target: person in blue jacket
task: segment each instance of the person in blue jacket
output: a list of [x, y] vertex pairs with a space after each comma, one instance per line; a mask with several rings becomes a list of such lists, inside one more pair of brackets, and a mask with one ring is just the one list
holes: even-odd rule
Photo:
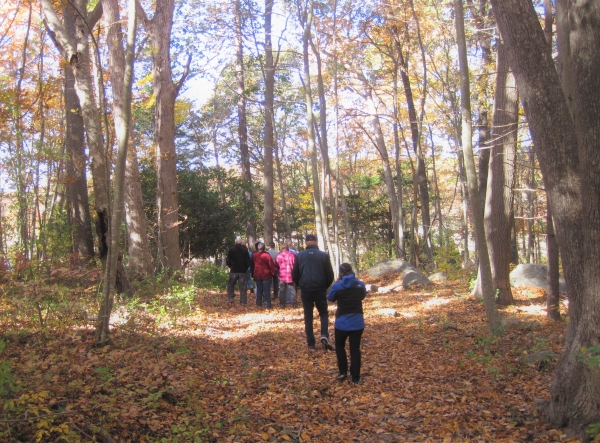
[[339, 276], [337, 281], [333, 284], [327, 297], [330, 302], [337, 302], [334, 327], [335, 331], [335, 347], [339, 372], [337, 380], [342, 381], [348, 379], [348, 361], [345, 347], [346, 339], [349, 339], [350, 353], [350, 369], [351, 381], [356, 384], [360, 382], [361, 359], [360, 342], [365, 327], [362, 303], [366, 295], [366, 291], [364, 283], [356, 278], [350, 264], [342, 263], [339, 268]]

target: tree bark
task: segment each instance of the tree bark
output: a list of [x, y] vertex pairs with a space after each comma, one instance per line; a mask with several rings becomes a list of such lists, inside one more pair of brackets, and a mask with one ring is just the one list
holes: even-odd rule
[[559, 254], [558, 245], [554, 229], [552, 215], [548, 205], [546, 217], [547, 229], [547, 253], [548, 261], [547, 284], [547, 295], [546, 299], [547, 309], [547, 319], [555, 321], [561, 321], [560, 308], [559, 263]]
[[256, 226], [253, 203], [252, 180], [248, 142], [248, 136], [246, 112], [246, 98], [244, 72], [243, 37], [241, 0], [235, 0], [235, 9], [234, 13], [236, 48], [236, 83], [238, 126], [238, 134], [241, 162], [242, 175], [246, 183], [246, 188], [244, 192], [247, 218], [246, 227], [246, 231], [247, 243], [249, 250], [253, 251], [256, 237]]
[[318, 235], [319, 247], [324, 250], [324, 233], [321, 209], [321, 197], [320, 184], [316, 146], [315, 121], [311, 89], [310, 74], [309, 46], [312, 23], [314, 18], [313, 5], [313, 0], [309, 0], [308, 4], [305, 11], [301, 12], [301, 20], [303, 27], [303, 50], [304, 72], [304, 81], [305, 97], [307, 112], [308, 145], [311, 162], [311, 170], [313, 189], [313, 196], [315, 215], [315, 224]]
[[[548, 419], [556, 426], [566, 426], [581, 434], [588, 425], [600, 421], [600, 381], [597, 368], [590, 359], [596, 355], [595, 350], [600, 345], [598, 319], [600, 315], [600, 306], [597, 295], [600, 290], [600, 216], [600, 176], [597, 171], [600, 163], [600, 110], [597, 105], [600, 99], [600, 36], [597, 31], [600, 27], [600, 3], [575, 0], [567, 2], [567, 29], [557, 35], [560, 43], [561, 34], [568, 39], [570, 52], [562, 60], [571, 68], [573, 89], [565, 96], [535, 10], [528, 0], [491, 0], [502, 36], [510, 50], [509, 59], [528, 119], [552, 213], [566, 278], [569, 286], [569, 319], [564, 352], [554, 374], [551, 403]], [[570, 115], [568, 101], [572, 102], [573, 120]]]
[[470, 266], [469, 237], [468, 199], [469, 197], [468, 193], [467, 181], [462, 150], [457, 150], [457, 160], [459, 172], [458, 176], [460, 184], [461, 206], [462, 211], [461, 224], [461, 231], [463, 235], [463, 257], [462, 268], [465, 269]]
[[393, 226], [393, 230], [395, 245], [395, 253], [397, 259], [403, 257], [399, 235], [400, 229], [398, 203], [393, 176], [391, 169], [388, 152], [376, 105], [373, 96], [373, 92], [371, 87], [365, 83], [366, 90], [365, 94], [368, 104], [371, 123], [374, 135], [373, 142], [381, 158], [384, 175], [384, 179], [386, 187]]
[[153, 87], [155, 99], [155, 132], [157, 187], [157, 196], [158, 254], [162, 267], [167, 274], [175, 273], [181, 270], [181, 263], [179, 243], [179, 206], [178, 202], [175, 139], [175, 101], [182, 83], [175, 85], [172, 78], [170, 47], [171, 31], [173, 22], [174, 6], [174, 0], [158, 0], [153, 20], [148, 20], [141, 7], [138, 7], [138, 12], [151, 39], [152, 45], [153, 69]]
[[510, 272], [510, 241], [512, 224], [515, 177], [516, 146], [518, 123], [518, 96], [515, 79], [509, 69], [505, 43], [500, 42], [498, 46], [498, 53], [491, 153], [489, 167], [487, 199], [485, 207], [485, 229], [488, 245], [494, 285], [497, 295], [497, 303], [503, 305], [513, 304], [514, 300], [511, 289], [509, 276]]
[[[113, 82], [114, 95], [121, 95], [120, 99], [115, 103], [114, 122], [118, 145], [117, 157], [115, 165], [112, 212], [110, 235], [109, 252], [104, 274], [103, 299], [99, 314], [95, 334], [96, 344], [107, 344], [109, 332], [110, 315], [113, 302], [117, 277], [120, 240], [120, 228], [122, 224], [124, 210], [125, 174], [131, 117], [131, 108], [136, 26], [136, 9], [135, 0], [129, 0], [127, 44], [125, 56], [122, 61], [123, 65], [119, 66], [120, 51], [115, 51], [114, 45], [122, 46], [119, 36], [114, 33], [115, 27], [110, 32], [108, 40], [111, 64], [118, 69], [123, 66], [123, 71], [117, 73], [124, 76], [118, 82], [123, 89], [116, 91], [116, 86]], [[118, 2], [108, 0], [113, 18], [118, 14]]]
[[[142, 279], [152, 274], [153, 270], [152, 260], [149, 250], [145, 214], [143, 208], [141, 185], [135, 150], [129, 149], [127, 155], [127, 160], [125, 172], [125, 193], [124, 197], [125, 211], [125, 218], [127, 229], [127, 243], [129, 256], [128, 269], [130, 277]], [[103, 0], [105, 22], [109, 55], [109, 62], [113, 95], [113, 113], [115, 120], [122, 120], [125, 107], [123, 92], [126, 67], [125, 52], [123, 46], [123, 35], [118, 0]], [[127, 143], [119, 138], [128, 135], [121, 130], [115, 133], [119, 147]]]
[[[73, 228], [73, 237], [72, 244], [73, 252], [84, 260], [94, 257], [94, 249], [86, 175], [85, 135], [82, 114], [75, 88], [75, 80], [73, 72], [69, 69], [65, 69], [65, 110], [66, 132], [65, 137], [66, 159], [66, 190], [70, 224]], [[69, 25], [70, 21], [66, 21], [66, 29], [69, 34], [75, 28]]]
[[273, 59], [272, 44], [272, 28], [271, 23], [274, 0], [265, 0], [265, 20], [264, 24], [265, 36], [265, 124], [264, 147], [264, 241], [268, 244], [273, 241], [274, 195], [273, 162], [274, 132], [274, 100], [275, 68]]
[[431, 262], [433, 257], [432, 253], [430, 229], [431, 227], [431, 222], [429, 204], [429, 193], [427, 175], [425, 167], [425, 157], [422, 151], [421, 134], [419, 120], [417, 116], [410, 80], [408, 76], [408, 60], [405, 59], [400, 42], [400, 38], [396, 34], [397, 51], [401, 68], [400, 75], [404, 90], [408, 109], [413, 147], [416, 157], [416, 178], [418, 185], [419, 199], [421, 203], [421, 209], [423, 225], [423, 234], [425, 251]]
[[98, 248], [99, 256], [104, 264], [108, 250], [107, 238], [109, 225], [109, 193], [108, 186], [109, 169], [106, 150], [104, 144], [101, 121], [101, 113], [97, 106], [94, 97], [90, 67], [90, 55], [89, 40], [91, 31], [102, 14], [102, 3], [98, 2], [94, 10], [88, 14], [86, 7], [88, 3], [84, 0], [75, 0], [76, 12], [71, 5], [65, 5], [63, 12], [65, 23], [71, 22], [68, 26], [74, 25], [75, 35], [74, 39], [69, 36], [57, 15], [50, 0], [42, 0], [42, 6], [46, 25], [49, 31], [49, 35], [62, 56], [67, 60], [74, 74], [75, 80], [75, 89], [81, 107], [90, 159], [90, 168], [92, 173], [94, 194], [94, 206], [96, 213], [96, 232], [98, 239]]
[[462, 141], [470, 204], [475, 230], [484, 305], [490, 333], [497, 334], [502, 332], [502, 324], [496, 307], [492, 276], [484, 227], [483, 213], [477, 187], [477, 177], [473, 155], [472, 142], [472, 124], [470, 100], [469, 74], [468, 70], [465, 31], [464, 30], [464, 16], [462, 0], [455, 0], [455, 18], [460, 69], [461, 91], [462, 137]]

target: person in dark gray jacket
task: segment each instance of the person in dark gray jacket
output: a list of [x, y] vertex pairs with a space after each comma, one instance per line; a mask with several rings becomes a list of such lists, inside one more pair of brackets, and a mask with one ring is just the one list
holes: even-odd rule
[[250, 257], [249, 252], [241, 237], [238, 236], [235, 241], [235, 245], [228, 252], [226, 259], [226, 263], [230, 270], [227, 286], [227, 294], [229, 302], [233, 303], [235, 295], [234, 290], [236, 281], [238, 285], [240, 294], [240, 304], [245, 305], [247, 301], [247, 271], [250, 265]]
[[334, 279], [334, 272], [328, 254], [318, 249], [317, 237], [309, 233], [306, 237], [306, 249], [298, 254], [292, 273], [293, 282], [300, 288], [304, 315], [306, 338], [309, 349], [315, 349], [315, 338], [313, 328], [313, 315], [315, 306], [319, 314], [321, 325], [321, 336], [320, 340], [326, 350], [334, 350], [329, 340], [328, 326], [329, 322], [326, 292]]

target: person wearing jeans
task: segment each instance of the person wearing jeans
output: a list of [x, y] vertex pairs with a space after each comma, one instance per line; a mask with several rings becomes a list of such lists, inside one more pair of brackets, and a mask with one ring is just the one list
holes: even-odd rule
[[235, 295], [234, 291], [236, 282], [238, 284], [240, 295], [240, 302], [243, 306], [247, 301], [247, 283], [246, 276], [247, 270], [250, 264], [250, 258], [248, 249], [244, 244], [242, 238], [238, 236], [235, 241], [235, 245], [229, 250], [226, 259], [226, 265], [230, 268], [230, 272], [227, 285], [227, 294], [229, 302], [233, 303]]
[[356, 278], [349, 263], [341, 263], [339, 270], [339, 277], [337, 282], [333, 284], [327, 298], [330, 302], [337, 302], [336, 320], [334, 325], [337, 362], [339, 371], [338, 380], [343, 382], [348, 376], [348, 365], [345, 343], [349, 338], [350, 356], [350, 373], [352, 382], [356, 384], [360, 382], [361, 357], [360, 344], [365, 325], [364, 320], [362, 302], [367, 294], [364, 283]]
[[256, 305], [261, 307], [263, 298], [264, 298], [266, 308], [271, 308], [271, 296], [270, 291], [272, 279], [276, 271], [276, 267], [270, 255], [266, 252], [264, 243], [258, 241], [257, 246], [257, 251], [253, 254], [250, 266], [252, 275], [256, 284]]
[[305, 328], [307, 344], [309, 349], [315, 349], [316, 342], [313, 329], [313, 315], [315, 306], [319, 314], [321, 326], [321, 336], [320, 340], [326, 350], [334, 350], [329, 340], [328, 325], [329, 321], [327, 307], [326, 291], [333, 281], [334, 275], [328, 253], [318, 250], [317, 237], [310, 233], [306, 238], [306, 249], [297, 255], [292, 274], [293, 282], [301, 289], [301, 298], [304, 311]]

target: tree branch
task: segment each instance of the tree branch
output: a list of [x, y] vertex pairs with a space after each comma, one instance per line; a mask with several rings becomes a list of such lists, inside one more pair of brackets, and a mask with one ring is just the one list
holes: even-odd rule
[[140, 0], [136, 0], [136, 14], [147, 30], [149, 25], [151, 21], [149, 20], [145, 11], [139, 1]]
[[193, 53], [189, 53], [187, 63], [183, 73], [179, 81], [177, 82], [176, 87], [176, 94], [178, 94], [186, 79], [188, 77], [190, 65], [193, 57]]
[[44, 23], [52, 40], [65, 59], [70, 62], [70, 60], [76, 53], [75, 47], [69, 39], [66, 31], [63, 26], [52, 5], [51, 0], [42, 0], [42, 6], [44, 18]]
[[93, 11], [92, 11], [88, 14], [88, 18], [87, 20], [90, 29], [93, 29], [102, 16], [103, 14], [103, 2], [99, 1], [96, 5]]

